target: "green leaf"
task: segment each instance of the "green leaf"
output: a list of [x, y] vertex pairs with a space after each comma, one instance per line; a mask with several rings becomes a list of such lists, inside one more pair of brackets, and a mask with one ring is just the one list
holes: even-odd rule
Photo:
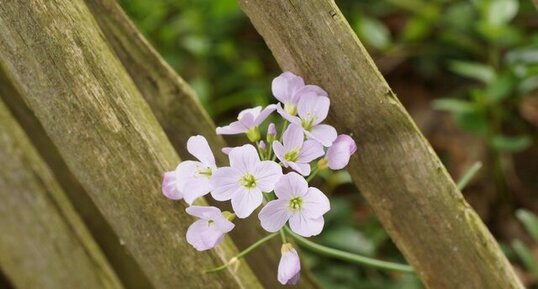
[[495, 25], [502, 25], [507, 23], [511, 21], [517, 14], [519, 7], [519, 2], [516, 0], [492, 0], [489, 5], [487, 12], [487, 18], [489, 23]]
[[368, 17], [360, 17], [357, 22], [356, 27], [359, 38], [364, 41], [369, 45], [373, 47], [381, 50], [385, 49], [389, 47], [391, 43], [391, 37], [390, 32], [386, 26], [380, 21], [374, 18]]
[[523, 209], [520, 209], [516, 211], [516, 216], [524, 226], [525, 228], [532, 237], [538, 242], [538, 216], [537, 216], [533, 213], [527, 210]]
[[528, 148], [532, 143], [532, 139], [528, 136], [524, 135], [524, 136], [511, 137], [503, 135], [497, 135], [492, 138], [491, 143], [492, 147], [496, 149], [501, 151], [514, 152], [519, 152], [524, 150]]
[[483, 63], [471, 62], [457, 61], [453, 61], [449, 63], [449, 69], [453, 72], [461, 76], [481, 81], [487, 84], [492, 83], [496, 78], [496, 74], [494, 68], [488, 65], [482, 64]]
[[460, 113], [471, 112], [475, 110], [475, 108], [474, 104], [468, 101], [458, 99], [448, 98], [444, 98], [442, 99], [438, 99], [433, 101], [433, 108], [439, 110], [443, 110], [452, 112], [456, 113]]
[[538, 278], [538, 260], [535, 259], [533, 254], [531, 250], [522, 242], [521, 241], [516, 239], [511, 244], [516, 254], [521, 261], [525, 266], [528, 271], [537, 278]]
[[516, 81], [511, 74], [506, 73], [500, 76], [499, 76], [497, 80], [487, 87], [485, 91], [485, 95], [495, 104], [511, 95], [511, 93], [516, 83]]

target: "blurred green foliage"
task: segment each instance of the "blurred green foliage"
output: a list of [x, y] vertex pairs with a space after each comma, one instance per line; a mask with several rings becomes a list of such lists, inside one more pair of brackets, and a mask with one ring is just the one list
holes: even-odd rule
[[[373, 56], [403, 57], [424, 80], [452, 77], [459, 79], [458, 84], [449, 88], [432, 103], [435, 108], [451, 112], [459, 126], [485, 139], [493, 153], [524, 151], [536, 141], [536, 129], [523, 119], [519, 111], [523, 100], [538, 88], [538, 16], [530, 1], [506, 0], [336, 0], [339, 6], [362, 41]], [[239, 8], [236, 0], [120, 0], [121, 5], [174, 69], [194, 87], [204, 105], [218, 124], [225, 124], [244, 108], [273, 102], [270, 87], [271, 81], [280, 71], [266, 46]], [[400, 254], [350, 182], [349, 174], [342, 172], [327, 176], [324, 191], [331, 194], [332, 209], [327, 218], [326, 231], [316, 241], [338, 248], [390, 260], [404, 262]], [[393, 288], [405, 289], [422, 288], [414, 275], [386, 272], [342, 263], [308, 254], [304, 258], [325, 288], [366, 288], [370, 289]], [[514, 258], [536, 275], [536, 261], [529, 257], [528, 247], [520, 241], [514, 241], [508, 248]], [[534, 236], [538, 226], [535, 220], [520, 212], [518, 216]]]

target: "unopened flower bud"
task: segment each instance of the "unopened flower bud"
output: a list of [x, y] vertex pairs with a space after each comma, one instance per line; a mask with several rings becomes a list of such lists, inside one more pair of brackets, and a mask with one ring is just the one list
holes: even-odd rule
[[223, 211], [222, 214], [227, 220], [232, 221], [235, 219], [236, 215], [234, 213], [227, 211]]
[[284, 243], [281, 248], [281, 253], [282, 253], [278, 268], [278, 279], [281, 284], [286, 285], [294, 285], [298, 282], [300, 275], [300, 271], [301, 267], [299, 257], [296, 251], [290, 243]]
[[274, 123], [270, 123], [267, 130], [267, 141], [270, 145], [276, 138], [277, 132], [276, 127]]
[[317, 166], [319, 170], [323, 170], [327, 169], [329, 165], [328, 165], [329, 163], [327, 159], [325, 158], [320, 159], [317, 163]]

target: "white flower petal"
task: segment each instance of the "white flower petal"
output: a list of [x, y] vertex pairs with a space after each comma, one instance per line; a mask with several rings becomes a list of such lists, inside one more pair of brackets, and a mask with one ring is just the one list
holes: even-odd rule
[[315, 140], [319, 142], [324, 146], [326, 147], [330, 147], [337, 137], [337, 132], [335, 128], [329, 125], [324, 124], [320, 124], [313, 127], [310, 132], [306, 132], [307, 136], [310, 138]]
[[310, 218], [317, 218], [322, 216], [330, 210], [330, 202], [326, 195], [318, 189], [313, 187], [309, 187], [306, 193], [303, 197], [302, 212], [305, 217]]
[[256, 208], [260, 206], [263, 200], [263, 193], [256, 187], [249, 189], [242, 187], [242, 189], [236, 192], [232, 197], [232, 207], [234, 211], [238, 218], [245, 218], [249, 216]]
[[288, 220], [291, 215], [287, 207], [288, 200], [277, 199], [269, 202], [265, 207], [263, 207], [258, 216], [262, 226], [266, 231], [271, 232], [275, 232], [281, 229]]
[[196, 135], [198, 136], [193, 136], [188, 139], [187, 144], [187, 148], [188, 152], [197, 158], [201, 162], [207, 166], [214, 168], [216, 167], [215, 163], [215, 159], [213, 154], [206, 139], [200, 135]]
[[316, 218], [312, 219], [306, 217], [300, 213], [296, 213], [291, 216], [289, 221], [290, 227], [292, 231], [304, 237], [309, 237], [317, 235], [322, 231], [324, 225], [324, 221], [323, 217]]
[[215, 200], [219, 201], [223, 201], [231, 199], [235, 192], [239, 190], [241, 186], [240, 183], [241, 173], [234, 168], [228, 167], [223, 167], [217, 169], [213, 174], [211, 178], [211, 185], [214, 189], [211, 191], [211, 195]]
[[242, 174], [251, 173], [256, 169], [256, 165], [260, 162], [260, 159], [257, 151], [255, 147], [249, 144], [241, 146], [232, 149], [229, 154], [230, 166], [236, 169], [242, 173]]
[[269, 192], [273, 190], [276, 184], [282, 176], [282, 169], [280, 165], [273, 161], [262, 161], [256, 165], [256, 168], [253, 174], [256, 180], [256, 186], [263, 192]]
[[308, 184], [304, 178], [298, 174], [294, 172], [290, 172], [280, 178], [275, 187], [274, 190], [277, 197], [283, 199], [290, 199], [296, 196], [302, 196], [307, 193], [308, 188]]

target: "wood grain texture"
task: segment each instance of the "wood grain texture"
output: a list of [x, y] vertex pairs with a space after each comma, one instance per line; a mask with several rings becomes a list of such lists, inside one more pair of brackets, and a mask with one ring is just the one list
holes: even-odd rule
[[[160, 124], [182, 159], [190, 159], [194, 158], [186, 151], [186, 142], [190, 136], [199, 134], [206, 137], [215, 154], [217, 161], [220, 165], [228, 164], [228, 160], [220, 150], [225, 146], [224, 140], [215, 133], [215, 126], [207, 113], [200, 104], [197, 96], [193, 90], [162, 58], [137, 29], [115, 0], [85, 0], [87, 4], [106, 37], [109, 43], [133, 80], [142, 95], [148, 103]], [[269, 244], [257, 249], [247, 256], [247, 261], [263, 285], [267, 288], [285, 288], [276, 278], [279, 259], [281, 242], [276, 239]], [[232, 239], [239, 248], [244, 249], [269, 233], [260, 228], [259, 220], [255, 216], [245, 220], [238, 220], [236, 228], [231, 232]], [[302, 272], [302, 280], [296, 288], [311, 289], [318, 287], [305, 268]], [[224, 202], [211, 202], [217, 206], [231, 211], [231, 206], [224, 207]]]
[[268, 45], [282, 69], [292, 71], [304, 77], [308, 83], [318, 84], [329, 92], [331, 100], [329, 122], [336, 126], [339, 132], [352, 134], [358, 142], [358, 151], [351, 161], [349, 168], [354, 181], [367, 199], [388, 232], [407, 259], [415, 268], [426, 287], [451, 289], [462, 288], [506, 289], [523, 287], [496, 242], [475, 212], [467, 203], [431, 147], [416, 126], [382, 76], [334, 2], [330, 0], [309, 1], [295, 0], [239, 0], [240, 4]]
[[85, 224], [123, 284], [128, 289], [147, 289], [152, 287], [147, 277], [121, 243], [118, 237], [91, 199], [86, 191], [71, 172], [60, 155], [56, 147], [49, 138], [39, 121], [23, 100], [19, 89], [9, 82], [5, 74], [0, 69], [0, 96], [19, 124], [27, 134], [34, 147], [53, 173], [54, 177]]
[[184, 233], [193, 219], [184, 213], [184, 203], [172, 203], [161, 196], [160, 185], [163, 172], [180, 162], [154, 116], [120, 63], [107, 45], [103, 34], [82, 0], [28, 0], [24, 1], [2, 0], [0, 4], [0, 65], [9, 81], [17, 84], [24, 99], [40, 121], [72, 172], [82, 185], [156, 288], [262, 288], [248, 266], [241, 266], [236, 274], [229, 271], [216, 274], [203, 274], [202, 270], [219, 264], [238, 252], [228, 238], [215, 250], [199, 253], [186, 243]]
[[0, 241], [0, 265], [15, 288], [34, 289], [88, 288], [119, 289], [123, 287], [90, 234], [47, 167], [30, 143], [27, 137], [2, 102], [0, 101], [0, 170], [0, 226], [2, 234]]

